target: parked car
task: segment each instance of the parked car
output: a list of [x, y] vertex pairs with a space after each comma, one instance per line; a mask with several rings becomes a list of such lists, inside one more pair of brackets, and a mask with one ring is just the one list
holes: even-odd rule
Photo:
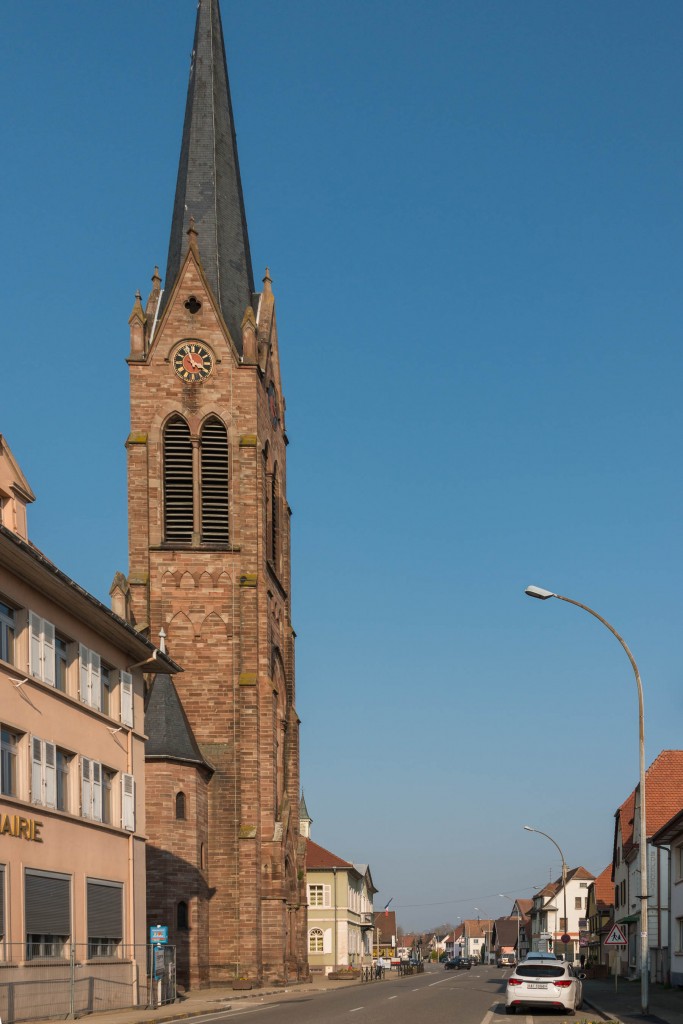
[[444, 968], [448, 970], [453, 969], [457, 970], [464, 969], [471, 970], [471, 963], [468, 957], [456, 957], [448, 960], [444, 963]]
[[514, 1014], [519, 1006], [545, 1006], [561, 1009], [570, 1015], [582, 1007], [582, 979], [576, 975], [571, 965], [546, 957], [541, 958], [533, 957], [517, 965], [507, 981], [506, 992], [506, 1014]]

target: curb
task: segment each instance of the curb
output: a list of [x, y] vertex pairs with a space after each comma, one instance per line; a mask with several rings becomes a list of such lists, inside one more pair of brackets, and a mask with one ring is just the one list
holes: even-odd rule
[[615, 1021], [618, 1024], [622, 1024], [621, 1020], [613, 1014], [609, 1013], [595, 1003], [589, 1000], [584, 998], [583, 1003], [584, 1005], [589, 1007], [600, 1015], [605, 1020]]

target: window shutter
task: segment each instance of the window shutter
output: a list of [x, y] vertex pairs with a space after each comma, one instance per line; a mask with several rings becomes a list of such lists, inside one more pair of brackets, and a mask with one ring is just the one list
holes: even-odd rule
[[45, 741], [44, 745], [45, 763], [45, 800], [46, 806], [54, 808], [56, 805], [56, 747], [54, 743]]
[[42, 619], [34, 613], [30, 611], [29, 615], [30, 623], [30, 673], [33, 677], [42, 678], [41, 652], [42, 624]]
[[34, 871], [26, 868], [25, 877], [25, 929], [27, 934], [52, 935], [69, 937], [71, 933], [70, 890], [70, 876]]
[[135, 782], [133, 776], [125, 773], [121, 776], [122, 808], [122, 827], [130, 831], [135, 831]]
[[120, 675], [120, 699], [121, 703], [120, 714], [120, 719], [123, 724], [132, 727], [134, 723], [133, 718], [133, 683], [132, 674], [121, 670]]
[[85, 703], [90, 703], [90, 674], [89, 670], [90, 662], [90, 651], [83, 645], [79, 644], [80, 687], [80, 700]]
[[91, 775], [91, 762], [88, 758], [82, 757], [81, 762], [82, 788], [81, 802], [82, 806], [81, 812], [83, 817], [88, 818], [92, 818], [92, 798]]
[[53, 624], [43, 620], [43, 649], [42, 653], [43, 669], [43, 678], [45, 682], [53, 686], [55, 685], [55, 629]]
[[4, 920], [5, 875], [4, 870], [4, 866], [0, 866], [0, 940], [4, 938], [5, 931]]
[[92, 818], [97, 821], [102, 821], [102, 765], [98, 762], [92, 761]]
[[44, 800], [43, 787], [43, 745], [42, 740], [36, 737], [32, 737], [31, 744], [31, 800], [33, 804], [43, 804]]
[[101, 662], [99, 654], [90, 651], [90, 687], [91, 703], [97, 710], [101, 710], [102, 706]]
[[98, 881], [87, 879], [87, 921], [88, 941], [96, 938], [121, 939], [123, 935], [122, 920], [123, 920], [122, 907], [123, 888], [121, 883]]
[[332, 953], [332, 938], [331, 929], [325, 929], [323, 933], [323, 952], [327, 954]]

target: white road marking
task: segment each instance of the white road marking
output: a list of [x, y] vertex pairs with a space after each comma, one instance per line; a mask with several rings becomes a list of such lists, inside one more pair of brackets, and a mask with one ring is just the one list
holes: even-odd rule
[[204, 1021], [208, 1022], [215, 1021], [217, 1013], [230, 1013], [231, 1017], [247, 1015], [269, 1009], [277, 1008], [280, 1004], [266, 1004], [247, 1008], [233, 1008], [229, 1006], [224, 1007], [220, 1010], [215, 1010], [206, 1015], [202, 1014], [192, 1017], [192, 1024], [200, 1024]]
[[450, 978], [444, 978], [439, 981], [435, 982], [429, 984], [429, 987], [433, 987], [433, 986], [442, 984], [451, 980]]
[[349, 1012], [356, 1012], [364, 1008], [363, 1006], [362, 1006], [351, 1009]]
[[396, 994], [391, 996], [389, 996], [388, 999], [391, 1000], [397, 998]]

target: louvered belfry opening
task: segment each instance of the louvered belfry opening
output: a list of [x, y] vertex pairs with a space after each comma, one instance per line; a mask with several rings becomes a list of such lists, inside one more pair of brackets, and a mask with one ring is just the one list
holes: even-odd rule
[[278, 475], [277, 464], [275, 464], [273, 471], [271, 482], [271, 523], [270, 552], [272, 564], [276, 567], [279, 553], [278, 548], [278, 539], [279, 519], [278, 514], [279, 510], [278, 505], [279, 498]]
[[228, 442], [227, 431], [223, 423], [213, 417], [205, 422], [201, 432], [201, 539], [203, 543], [229, 544], [229, 503]]
[[164, 433], [164, 524], [165, 541], [171, 543], [191, 543], [193, 532], [193, 454], [189, 426], [181, 416], [175, 416], [167, 423]]

